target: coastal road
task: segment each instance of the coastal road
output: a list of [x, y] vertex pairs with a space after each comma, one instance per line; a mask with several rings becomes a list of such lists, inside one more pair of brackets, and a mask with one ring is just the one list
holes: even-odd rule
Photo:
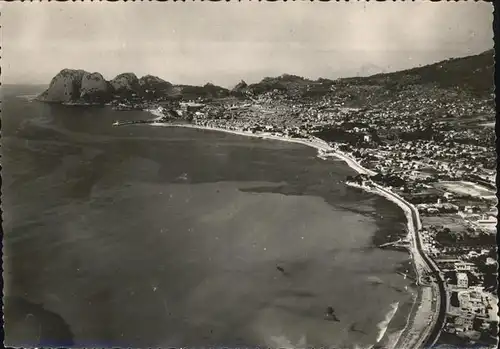
[[[379, 185], [375, 185], [380, 194], [390, 199], [404, 210], [409, 222], [409, 230], [411, 237], [410, 251], [412, 256], [417, 274], [417, 283], [424, 287], [421, 294], [422, 298], [418, 308], [412, 321], [414, 326], [407, 337], [403, 340], [405, 343], [405, 348], [425, 348], [433, 346], [437, 340], [444, 324], [447, 305], [447, 295], [444, 285], [444, 281], [437, 266], [433, 260], [423, 251], [421, 238], [419, 233], [422, 227], [418, 211], [415, 207], [398, 195], [387, 189]], [[327, 151], [335, 150], [336, 156], [344, 160], [352, 168], [359, 173], [367, 174], [372, 176], [376, 173], [361, 166], [357, 161], [346, 154], [334, 149], [326, 142], [316, 137], [312, 137], [309, 141], [303, 143]], [[423, 286], [422, 284], [421, 279], [423, 275], [431, 275], [436, 279], [431, 281], [430, 285]]]
[[[444, 324], [447, 305], [447, 294], [444, 285], [444, 281], [439, 269], [433, 260], [427, 256], [422, 247], [422, 243], [419, 232], [422, 228], [418, 210], [400, 196], [381, 186], [377, 185], [376, 187], [384, 196], [392, 198], [399, 206], [410, 213], [410, 222], [409, 230], [412, 236], [412, 243], [410, 247], [417, 273], [417, 283], [422, 284], [421, 279], [423, 274], [433, 276], [435, 280], [431, 281], [430, 285], [426, 286], [422, 293], [422, 302], [417, 310], [417, 313], [413, 322], [419, 322], [420, 327], [409, 336], [409, 346], [414, 348], [431, 347], [436, 343]], [[347, 162], [349, 166], [359, 173], [367, 174], [372, 176], [376, 173], [363, 167], [355, 160], [346, 154], [335, 149], [336, 156]], [[309, 141], [303, 142], [307, 145], [312, 145], [316, 148], [328, 151], [333, 150], [331, 146], [326, 142], [316, 137], [312, 137]]]
[[[422, 285], [421, 301], [412, 320], [412, 327], [408, 334], [407, 338], [402, 339], [405, 348], [425, 348], [433, 346], [437, 340], [443, 327], [446, 313], [447, 296], [444, 285], [444, 281], [437, 266], [431, 258], [429, 258], [423, 250], [419, 232], [422, 227], [418, 211], [415, 207], [398, 195], [387, 189], [379, 185], [375, 185], [379, 193], [393, 201], [404, 210], [409, 222], [409, 230], [411, 237], [410, 251], [412, 256], [417, 274], [417, 284]], [[335, 150], [336, 156], [347, 162], [349, 166], [359, 173], [363, 173], [373, 176], [375, 172], [366, 169], [345, 153]], [[310, 141], [314, 147], [328, 151], [334, 150], [327, 143], [316, 137], [311, 137]], [[423, 275], [432, 275], [434, 278], [429, 285], [424, 286], [422, 284], [421, 279]]]
[[[435, 279], [430, 286], [432, 290], [431, 297], [437, 294], [436, 300], [437, 310], [437, 314], [435, 313], [427, 327], [423, 329], [421, 334], [416, 342], [411, 346], [415, 348], [430, 347], [434, 345], [438, 338], [444, 323], [446, 311], [447, 297], [443, 280], [438, 267], [431, 258], [429, 258], [423, 250], [419, 232], [421, 225], [419, 214], [416, 208], [397, 195], [379, 185], [375, 185], [377, 189], [384, 194], [391, 197], [407, 208], [411, 213], [411, 222], [413, 226], [411, 230], [413, 243], [412, 253], [416, 269], [418, 274], [417, 279], [419, 284], [422, 272], [432, 275]], [[415, 314], [417, 316], [422, 314]]]
[[[439, 269], [432, 259], [430, 259], [422, 249], [422, 245], [420, 235], [417, 230], [416, 234], [417, 245], [416, 247], [419, 251], [422, 257], [429, 267], [435, 279], [438, 288], [439, 298], [439, 305], [438, 314], [433, 327], [429, 334], [425, 343], [424, 347], [428, 348], [433, 346], [439, 337], [439, 336], [444, 325], [447, 305], [447, 294], [445, 288], [443, 279]], [[414, 221], [415, 222], [419, 221], [418, 210], [411, 204], [410, 207]]]

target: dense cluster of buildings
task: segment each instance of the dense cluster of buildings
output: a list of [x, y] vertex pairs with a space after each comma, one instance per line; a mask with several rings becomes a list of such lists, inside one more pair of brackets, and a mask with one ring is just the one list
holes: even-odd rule
[[[493, 274], [496, 267], [496, 260], [491, 255], [491, 251], [486, 248], [479, 251], [475, 251], [461, 258], [437, 259], [439, 267], [447, 276], [447, 295], [449, 299], [445, 325], [442, 333], [443, 341], [464, 345], [469, 344], [495, 345], [498, 322], [496, 288], [492, 289]], [[485, 271], [490, 265], [490, 280], [485, 280]], [[466, 262], [471, 256], [474, 255], [474, 262]], [[485, 256], [486, 261], [480, 259]]]

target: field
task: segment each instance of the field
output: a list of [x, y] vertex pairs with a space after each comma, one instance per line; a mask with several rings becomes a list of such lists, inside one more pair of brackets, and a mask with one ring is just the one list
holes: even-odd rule
[[449, 228], [453, 232], [460, 232], [466, 230], [467, 226], [464, 220], [459, 216], [455, 214], [446, 214], [448, 215], [430, 216], [421, 216], [422, 225], [425, 226], [435, 225], [436, 226], [443, 226]]
[[477, 197], [483, 197], [488, 198], [496, 196], [494, 192], [486, 188], [474, 183], [462, 181], [451, 181], [447, 182], [440, 182], [434, 185], [436, 188], [444, 190], [453, 193], [461, 195], [469, 195]]

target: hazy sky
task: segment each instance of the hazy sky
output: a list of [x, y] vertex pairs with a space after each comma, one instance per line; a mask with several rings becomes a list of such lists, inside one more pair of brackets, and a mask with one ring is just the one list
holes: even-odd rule
[[438, 61], [446, 58], [476, 54], [493, 47], [492, 16], [492, 4], [469, 2], [359, 2], [297, 2], [243, 2], [201, 2], [171, 3], [144, 2], [110, 3], [93, 2], [59, 3], [1, 3], [2, 45], [2, 83], [48, 83], [53, 76], [63, 68], [75, 68], [101, 72], [107, 80], [122, 72], [133, 72], [140, 76], [150, 73], [174, 83], [202, 84], [209, 82], [225, 86], [233, 86], [241, 79], [254, 83], [265, 76], [274, 76], [288, 73], [314, 78], [322, 77], [331, 78], [398, 70]]

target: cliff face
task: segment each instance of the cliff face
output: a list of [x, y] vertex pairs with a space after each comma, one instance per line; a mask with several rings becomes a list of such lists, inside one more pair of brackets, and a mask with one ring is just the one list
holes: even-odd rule
[[124, 73], [120, 74], [110, 81], [105, 80], [103, 76], [99, 73], [92, 73], [82, 70], [64, 69], [53, 78], [47, 90], [42, 93], [38, 98], [39, 101], [58, 103], [98, 103], [100, 104], [108, 102], [116, 96], [119, 98], [126, 98], [137, 96], [147, 98], [155, 98], [171, 94], [173, 90], [173, 84], [152, 75], [147, 75], [139, 79], [132, 73]]
[[46, 102], [84, 104], [103, 104], [115, 100], [121, 100], [148, 101], [167, 98], [174, 99], [220, 98], [230, 95], [230, 91], [224, 88], [209, 83], [203, 86], [174, 85], [156, 76], [146, 75], [139, 79], [134, 73], [123, 73], [118, 75], [110, 81], [105, 80], [101, 74], [96, 72], [92, 73], [82, 70], [64, 69], [53, 78], [48, 89], [38, 96], [38, 100]]
[[100, 73], [90, 73], [83, 70], [64, 69], [52, 79], [48, 89], [37, 98], [41, 101], [57, 103], [80, 102], [105, 102], [110, 100], [112, 95], [112, 88]]
[[97, 102], [100, 101], [104, 102], [110, 100], [112, 96], [113, 91], [113, 87], [106, 81], [100, 73], [85, 73], [82, 78], [81, 82], [80, 93], [80, 98], [84, 100], [88, 100]]
[[140, 88], [139, 81], [138, 77], [133, 73], [123, 73], [118, 75], [109, 82], [114, 89], [116, 94], [121, 94], [119, 95], [138, 93]]
[[69, 102], [77, 100], [80, 96], [80, 91], [82, 83], [82, 79], [84, 75], [89, 73], [82, 70], [64, 69], [56, 75], [51, 81], [47, 90], [42, 93], [38, 98], [43, 101], [50, 102]]

